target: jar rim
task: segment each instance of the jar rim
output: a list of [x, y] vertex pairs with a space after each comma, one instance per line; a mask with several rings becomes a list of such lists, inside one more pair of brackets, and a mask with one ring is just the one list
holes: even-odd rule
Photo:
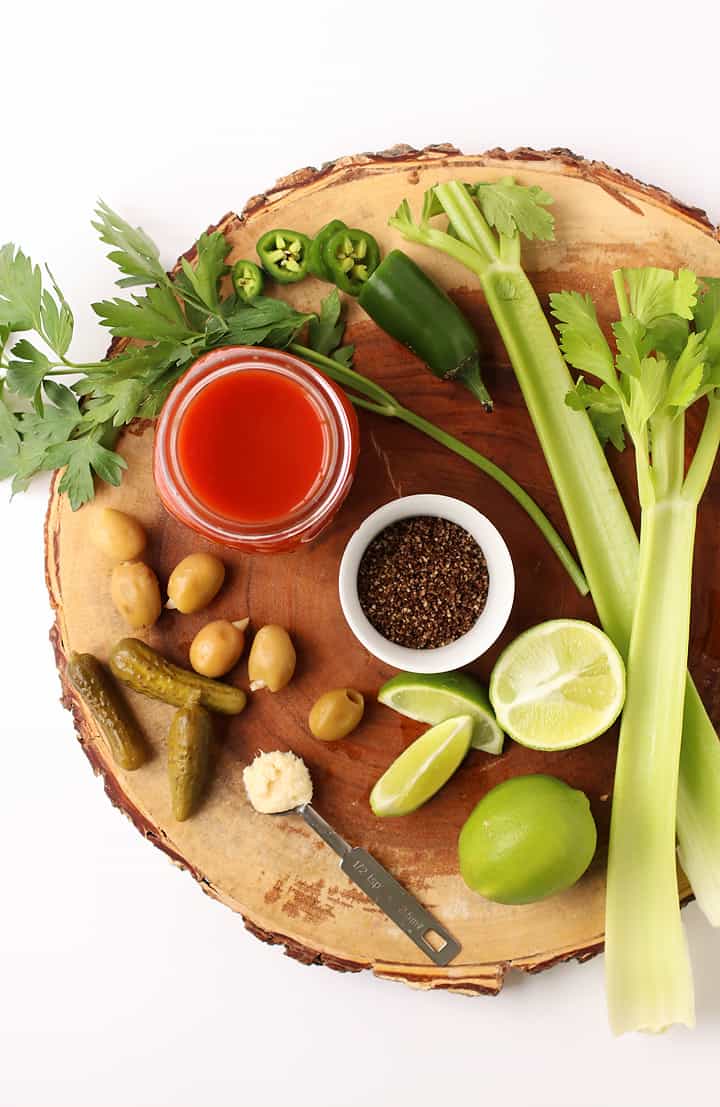
[[[358, 429], [355, 411], [345, 394], [319, 370], [291, 353], [264, 347], [225, 346], [201, 355], [173, 387], [157, 420], [153, 465], [155, 481], [162, 504], [180, 522], [215, 542], [235, 548], [271, 549], [311, 540], [326, 526], [346, 496], [354, 475], [358, 450]], [[180, 463], [178, 444], [183, 418], [196, 398], [209, 384], [226, 376], [259, 369], [278, 374], [300, 385], [319, 417], [323, 427], [324, 449], [322, 465], [315, 484], [306, 498], [290, 512], [278, 519], [249, 523], [229, 518], [203, 502], [190, 486]]]

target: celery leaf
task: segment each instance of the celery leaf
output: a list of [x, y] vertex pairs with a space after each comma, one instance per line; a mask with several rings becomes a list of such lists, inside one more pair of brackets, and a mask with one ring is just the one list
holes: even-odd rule
[[621, 453], [625, 447], [624, 425], [625, 421], [621, 400], [614, 388], [604, 384], [599, 388], [588, 384], [581, 376], [566, 397], [565, 403], [574, 410], [587, 411], [599, 440], [604, 447], [609, 442]]
[[720, 372], [720, 278], [714, 278], [702, 277], [701, 282], [701, 287], [694, 313], [695, 327], [705, 332], [706, 358], [708, 365], [713, 369], [713, 375]]
[[612, 328], [618, 352], [617, 359], [617, 368], [620, 374], [625, 374], [636, 379], [640, 376], [642, 360], [649, 354], [652, 347], [647, 330], [634, 316], [627, 316], [623, 319], [613, 324]]
[[510, 177], [491, 183], [482, 182], [474, 186], [473, 194], [487, 223], [507, 238], [519, 233], [528, 239], [552, 240], [554, 236], [554, 220], [552, 214], [546, 210], [547, 205], [553, 204], [553, 198], [540, 187], [519, 185]]
[[687, 342], [689, 333], [689, 324], [688, 320], [677, 315], [659, 316], [647, 330], [649, 348], [663, 354], [670, 360], [676, 360], [681, 354]]
[[420, 228], [414, 223], [410, 206], [407, 199], [403, 199], [394, 213], [388, 220], [388, 225], [396, 229], [407, 238], [416, 240], [420, 233]]
[[628, 287], [631, 313], [645, 326], [649, 326], [663, 316], [676, 315], [688, 320], [692, 319], [697, 297], [697, 279], [692, 271], [680, 269], [676, 275], [670, 270], [650, 267], [635, 269], [623, 269], [622, 273]]
[[658, 357], [646, 357], [641, 361], [639, 376], [630, 379], [629, 398], [629, 405], [626, 411], [626, 419], [630, 430], [634, 438], [640, 435], [651, 418], [665, 402], [669, 373], [668, 361], [660, 354]]
[[696, 399], [703, 381], [705, 362], [705, 337], [702, 332], [690, 334], [684, 349], [677, 360], [672, 370], [664, 400], [665, 405], [685, 410]]
[[567, 361], [575, 368], [590, 373], [609, 384], [615, 381], [615, 375], [613, 354], [598, 322], [595, 306], [590, 296], [574, 292], [552, 293], [550, 299], [552, 313], [558, 321], [561, 349]]

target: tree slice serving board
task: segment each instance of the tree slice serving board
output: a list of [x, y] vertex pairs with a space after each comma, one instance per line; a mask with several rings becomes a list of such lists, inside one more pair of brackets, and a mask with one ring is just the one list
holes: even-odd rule
[[[362, 447], [356, 482], [334, 525], [313, 544], [289, 555], [249, 556], [224, 550], [228, 581], [210, 609], [194, 617], [165, 612], [146, 640], [176, 662], [187, 663], [188, 644], [201, 625], [212, 618], [250, 616], [253, 627], [272, 621], [289, 627], [298, 647], [297, 678], [282, 694], [256, 694], [241, 717], [219, 722], [213, 783], [200, 812], [186, 823], [176, 823], [170, 813], [166, 775], [166, 736], [173, 709], [136, 696], [131, 701], [153, 748], [151, 763], [132, 774], [118, 769], [64, 675], [69, 650], [90, 651], [105, 659], [112, 643], [128, 632], [109, 599], [109, 566], [89, 541], [92, 507], [73, 514], [54, 481], [47, 518], [47, 579], [57, 619], [52, 633], [66, 706], [73, 711], [78, 737], [95, 771], [103, 775], [107, 794], [145, 836], [197, 879], [204, 891], [241, 913], [249, 930], [300, 960], [352, 971], [370, 967], [378, 976], [467, 993], [497, 993], [509, 966], [533, 972], [570, 958], [587, 959], [602, 949], [604, 882], [615, 734], [578, 749], [547, 755], [509, 743], [499, 759], [473, 750], [450, 783], [420, 811], [401, 819], [378, 820], [367, 806], [371, 784], [422, 728], [375, 704], [374, 694], [392, 672], [364, 651], [343, 622], [336, 587], [338, 561], [351, 533], [368, 513], [391, 498], [410, 493], [437, 492], [466, 499], [488, 515], [504, 533], [516, 565], [518, 586], [514, 609], [503, 639], [473, 668], [485, 680], [500, 649], [520, 631], [547, 617], [594, 617], [592, 603], [579, 597], [533, 525], [507, 494], [469, 465], [402, 424], [360, 412]], [[348, 336], [357, 346], [356, 365], [422, 413], [502, 464], [533, 494], [565, 534], [565, 520], [500, 340], [472, 276], [448, 258], [403, 243], [385, 221], [405, 196], [418, 211], [424, 189], [441, 179], [486, 180], [513, 173], [521, 183], [540, 185], [555, 197], [556, 242], [524, 246], [525, 264], [544, 303], [550, 290], [573, 289], [592, 293], [606, 322], [612, 311], [610, 271], [620, 265], [688, 266], [701, 273], [720, 274], [720, 244], [704, 214], [601, 164], [588, 162], [565, 151], [498, 150], [473, 157], [445, 146], [344, 158], [321, 169], [302, 169], [218, 224], [232, 246], [229, 260], [254, 256], [254, 243], [270, 227], [285, 226], [313, 233], [332, 216], [375, 233], [384, 250], [402, 244], [458, 301], [480, 333], [496, 412], [487, 416], [462, 387], [434, 380], [413, 356], [373, 326], [354, 303], [350, 303]], [[509, 776], [540, 771], [555, 774], [589, 794], [601, 844], [587, 875], [571, 891], [531, 906], [509, 907], [488, 903], [465, 887], [457, 872], [457, 832], [481, 795]], [[335, 856], [295, 818], [274, 819], [254, 814], [244, 795], [241, 771], [259, 750], [291, 749], [306, 759], [316, 784], [316, 806], [347, 840], [371, 851], [443, 921], [463, 944], [460, 956], [448, 968], [436, 968], [340, 873]], [[130, 466], [120, 488], [99, 487], [97, 503], [124, 509], [140, 519], [151, 535], [147, 558], [164, 584], [172, 568], [186, 553], [210, 547], [163, 512], [151, 478], [152, 423], [136, 424], [121, 436], [119, 448]], [[701, 511], [696, 566], [691, 666], [716, 723], [720, 718], [720, 593], [715, 577], [720, 516], [720, 483], [715, 478]], [[341, 685], [356, 686], [367, 696], [364, 724], [346, 740], [328, 746], [311, 739], [306, 722], [310, 705], [322, 691]], [[314, 310], [328, 287], [311, 279], [281, 293], [303, 309]], [[613, 458], [622, 489], [633, 500], [632, 458]], [[232, 679], [247, 684], [243, 661]]]

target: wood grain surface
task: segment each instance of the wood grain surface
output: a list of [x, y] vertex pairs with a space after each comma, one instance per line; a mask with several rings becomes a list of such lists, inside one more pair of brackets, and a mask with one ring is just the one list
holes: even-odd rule
[[[396, 496], [433, 491], [463, 498], [491, 517], [508, 542], [518, 576], [517, 600], [508, 626], [497, 646], [473, 668], [485, 680], [500, 649], [525, 627], [554, 616], [594, 617], [592, 602], [580, 598], [533, 526], [511, 498], [475, 469], [404, 425], [360, 412], [362, 447], [356, 482], [335, 524], [313, 545], [288, 555], [250, 556], [223, 550], [228, 581], [210, 608], [194, 617], [166, 611], [146, 639], [176, 662], [187, 663], [188, 643], [209, 618], [250, 616], [253, 627], [274, 621], [290, 628], [300, 657], [295, 681], [277, 696], [258, 693], [237, 719], [218, 721], [213, 783], [198, 815], [181, 825], [172, 819], [167, 791], [165, 744], [172, 708], [131, 696], [154, 752], [150, 764], [131, 774], [118, 769], [64, 676], [69, 650], [90, 651], [103, 658], [127, 629], [109, 603], [109, 566], [88, 540], [93, 507], [74, 513], [53, 484], [46, 525], [48, 587], [56, 615], [53, 637], [65, 704], [74, 714], [78, 738], [112, 801], [146, 837], [195, 876], [203, 890], [241, 914], [249, 930], [301, 960], [346, 970], [365, 969], [424, 988], [443, 988], [470, 994], [499, 992], [508, 967], [533, 972], [570, 958], [587, 959], [602, 948], [605, 859], [615, 747], [614, 733], [576, 750], [544, 755], [509, 743], [499, 759], [473, 751], [448, 785], [420, 811], [401, 819], [378, 820], [369, 812], [368, 795], [373, 782], [422, 728], [375, 704], [374, 693], [392, 672], [361, 649], [345, 625], [337, 598], [337, 564], [350, 534], [370, 511]], [[612, 310], [610, 272], [617, 265], [655, 264], [720, 275], [720, 249], [716, 232], [702, 213], [607, 167], [562, 151], [496, 151], [472, 156], [443, 146], [345, 158], [322, 168], [300, 170], [217, 224], [232, 245], [230, 259], [253, 256], [259, 234], [279, 224], [312, 233], [333, 216], [375, 233], [384, 249], [401, 244], [453, 295], [479, 331], [496, 412], [487, 416], [460, 386], [433, 379], [412, 355], [377, 330], [352, 302], [347, 336], [357, 345], [356, 368], [380, 381], [410, 406], [486, 454], [509, 471], [533, 494], [566, 537], [568, 529], [497, 332], [470, 275], [449, 259], [404, 244], [385, 222], [404, 196], [418, 209], [424, 189], [441, 179], [489, 180], [511, 173], [522, 183], [539, 184], [555, 197], [556, 242], [527, 245], [524, 262], [544, 303], [549, 291], [570, 288], [592, 293], [606, 322]], [[456, 835], [478, 799], [507, 776], [539, 771], [553, 773], [589, 794], [601, 842], [590, 871], [574, 889], [536, 905], [507, 907], [486, 902], [466, 889], [457, 872]], [[316, 806], [344, 837], [376, 854], [458, 937], [464, 950], [446, 970], [432, 966], [338, 870], [336, 859], [298, 820], [262, 818], [249, 808], [242, 786], [242, 770], [258, 750], [291, 749], [306, 759], [316, 784]], [[141, 519], [151, 536], [147, 557], [164, 584], [173, 566], [188, 552], [211, 547], [168, 517], [157, 500], [151, 477], [152, 423], [136, 424], [122, 435], [118, 448], [130, 465], [121, 488], [99, 487], [97, 503], [125, 509]], [[716, 580], [720, 486], [716, 477], [701, 510], [694, 588], [691, 666], [714, 719], [720, 719], [720, 592]], [[363, 690], [368, 706], [364, 723], [349, 739], [330, 745], [315, 742], [306, 728], [309, 707], [320, 692], [345, 683]], [[328, 287], [311, 279], [282, 293], [304, 309], [314, 309]], [[634, 506], [631, 457], [612, 458], [622, 489]], [[230, 679], [247, 686], [243, 661]]]

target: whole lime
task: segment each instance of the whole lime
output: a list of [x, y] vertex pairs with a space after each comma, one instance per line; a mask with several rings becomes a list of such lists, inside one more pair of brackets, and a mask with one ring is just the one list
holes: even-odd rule
[[493, 902], [515, 905], [535, 902], [572, 886], [588, 868], [596, 849], [597, 833], [587, 797], [584, 793], [549, 775], [535, 774], [510, 779], [496, 786], [479, 802], [463, 826], [459, 838], [459, 859], [461, 875], [470, 888]]

